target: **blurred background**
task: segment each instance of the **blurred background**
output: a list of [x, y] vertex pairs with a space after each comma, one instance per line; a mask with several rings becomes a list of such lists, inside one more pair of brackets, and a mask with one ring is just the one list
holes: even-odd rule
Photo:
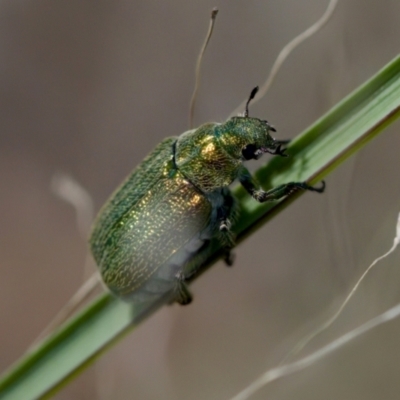
[[[50, 193], [51, 176], [60, 171], [70, 174], [93, 195], [96, 211], [125, 176], [163, 137], [180, 134], [188, 128], [188, 106], [194, 83], [194, 65], [206, 32], [212, 7], [219, 7], [216, 29], [206, 54], [194, 125], [209, 121], [224, 121], [255, 85], [262, 83], [278, 53], [287, 42], [317, 20], [326, 9], [326, 0], [204, 1], [151, 2], [143, 0], [40, 2], [2, 0], [0, 4], [0, 366], [1, 372], [20, 356], [82, 283], [87, 246], [76, 228], [74, 209]], [[325, 195], [306, 194], [235, 250], [237, 262], [231, 270], [218, 263], [191, 286], [196, 300], [188, 307], [165, 307], [113, 348], [57, 395], [55, 399], [229, 399], [263, 372], [277, 364], [301, 337], [331, 315], [370, 262], [390, 248], [400, 205], [399, 155], [400, 123], [395, 124], [329, 176]], [[266, 98], [251, 108], [251, 114], [267, 119], [278, 128], [278, 138], [292, 138], [399, 53], [400, 7], [399, 0], [342, 0], [330, 24], [291, 54]], [[311, 367], [264, 388], [251, 399], [399, 399], [400, 320], [396, 320], [369, 333]], [[307, 354], [399, 302], [400, 256], [399, 251], [374, 269], [335, 325], [311, 343], [302, 354]]]

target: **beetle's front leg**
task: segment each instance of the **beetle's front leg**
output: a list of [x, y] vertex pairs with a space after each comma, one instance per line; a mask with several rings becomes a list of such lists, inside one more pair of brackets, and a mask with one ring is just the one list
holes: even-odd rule
[[304, 182], [292, 182], [280, 185], [267, 191], [262, 190], [251, 175], [247, 169], [243, 167], [243, 168], [239, 177], [239, 180], [248, 193], [256, 200], [259, 202], [276, 201], [281, 199], [295, 192], [300, 189], [305, 190], [314, 191], [320, 193], [324, 192], [326, 182], [322, 181], [322, 186], [318, 188], [311, 186]]

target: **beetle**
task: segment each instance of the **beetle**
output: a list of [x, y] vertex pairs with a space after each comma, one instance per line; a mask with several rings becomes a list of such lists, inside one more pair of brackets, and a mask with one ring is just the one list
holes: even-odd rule
[[237, 179], [250, 195], [258, 202], [276, 201], [300, 189], [323, 193], [326, 183], [319, 187], [313, 187], [304, 182], [289, 182], [267, 191], [263, 191], [243, 164], [246, 160], [257, 159], [265, 153], [286, 157], [284, 145], [289, 141], [274, 139], [270, 133], [277, 130], [265, 120], [250, 117], [248, 108], [259, 87], [255, 87], [252, 91], [247, 101], [244, 115], [232, 117], [224, 123], [206, 123], [197, 128], [185, 132], [179, 136], [166, 138], [137, 166], [101, 209], [93, 226], [90, 241], [91, 250], [104, 282], [113, 294], [124, 300], [140, 299], [145, 300], [154, 299], [162, 293], [172, 292], [174, 300], [183, 305], [191, 302], [192, 298], [185, 282], [193, 272], [191, 266], [200, 264], [209, 256], [210, 240], [215, 238], [226, 250], [226, 263], [231, 264], [230, 250], [234, 245], [234, 235], [231, 229], [238, 214], [236, 202], [228, 187]]

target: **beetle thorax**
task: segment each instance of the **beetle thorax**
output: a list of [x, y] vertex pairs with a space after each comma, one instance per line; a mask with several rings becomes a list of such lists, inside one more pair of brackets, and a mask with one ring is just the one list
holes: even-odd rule
[[238, 151], [238, 157], [232, 156], [227, 150], [216, 134], [214, 128], [219, 125], [213, 124], [205, 124], [195, 130], [187, 131], [178, 138], [175, 148], [175, 163], [180, 172], [193, 184], [204, 193], [208, 193], [220, 188], [230, 185], [237, 177], [242, 161]]
[[229, 119], [227, 122], [216, 127], [217, 135], [221, 137], [221, 141], [223, 141], [225, 149], [234, 157], [241, 157], [243, 148], [249, 145], [254, 145], [257, 149], [264, 148], [275, 147], [275, 140], [270, 136], [269, 131], [271, 127], [265, 120], [261, 120], [257, 118], [236, 116]]

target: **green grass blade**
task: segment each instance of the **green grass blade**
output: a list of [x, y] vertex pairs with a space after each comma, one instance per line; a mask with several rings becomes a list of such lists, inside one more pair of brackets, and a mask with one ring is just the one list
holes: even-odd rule
[[[301, 134], [290, 144], [288, 152], [292, 157], [286, 158], [276, 157], [264, 167], [255, 174], [265, 189], [289, 181], [307, 181], [313, 184], [319, 181], [338, 165], [379, 133], [400, 115], [400, 57], [397, 57], [370, 80], [351, 94]], [[97, 356], [167, 301], [167, 298], [160, 298], [158, 302], [143, 309], [118, 301], [105, 293], [65, 324], [35, 349], [28, 353], [0, 378], [0, 399], [36, 399], [43, 396], [50, 396], [70, 379], [77, 374]], [[239, 242], [296, 198], [298, 194], [276, 204], [259, 204], [253, 200], [239, 187], [233, 191], [240, 201], [242, 210], [240, 218], [235, 228], [238, 234]], [[220, 255], [215, 245], [216, 252], [202, 269], [203, 271]]]

